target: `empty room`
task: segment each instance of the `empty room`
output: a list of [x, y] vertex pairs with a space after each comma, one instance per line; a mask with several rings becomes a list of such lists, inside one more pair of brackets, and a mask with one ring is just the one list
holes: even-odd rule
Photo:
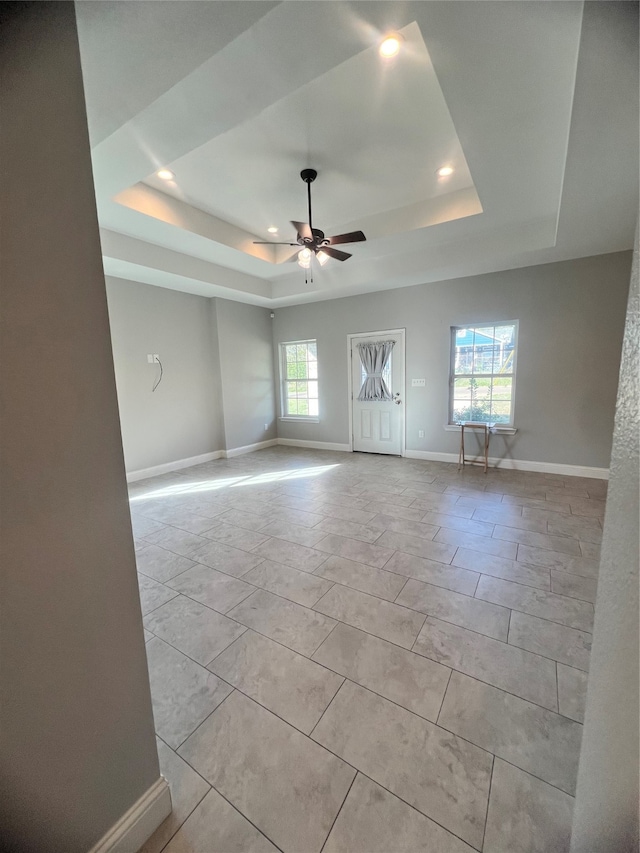
[[628, 853], [638, 850], [639, 293], [638, 288], [638, 2], [601, 0], [378, 0], [82, 0], [1, 4], [2, 100], [2, 590], [0, 596], [0, 849], [15, 853]]

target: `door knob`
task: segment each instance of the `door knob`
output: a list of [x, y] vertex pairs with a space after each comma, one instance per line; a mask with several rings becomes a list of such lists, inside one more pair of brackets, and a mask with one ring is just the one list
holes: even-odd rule
[[397, 398], [393, 401], [397, 404], [395, 405], [400, 405], [402, 401], [398, 398]]

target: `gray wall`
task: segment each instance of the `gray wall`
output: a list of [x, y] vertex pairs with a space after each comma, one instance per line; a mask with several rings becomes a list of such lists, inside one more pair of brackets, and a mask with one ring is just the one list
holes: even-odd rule
[[[320, 424], [279, 423], [279, 437], [348, 444], [348, 420], [346, 342], [348, 333], [406, 327], [406, 445], [408, 450], [457, 453], [459, 436], [443, 429], [448, 417], [448, 390], [450, 326], [498, 320], [520, 320], [515, 411], [516, 437], [492, 437], [491, 456], [509, 455], [516, 459], [608, 468], [631, 255], [629, 251], [327, 301], [277, 309], [274, 324], [274, 362], [277, 366], [277, 344], [285, 340], [318, 339], [320, 386]], [[412, 377], [426, 379], [426, 388], [410, 388]], [[425, 430], [425, 439], [418, 439], [418, 430]]]
[[639, 844], [638, 822], [639, 686], [638, 661], [639, 638], [638, 621], [640, 481], [639, 477], [640, 319], [640, 293], [636, 236], [636, 247], [622, 358], [611, 462], [611, 474], [605, 518], [586, 712], [574, 815], [571, 853], [637, 853]]
[[[212, 333], [209, 304], [211, 299], [121, 279], [107, 278], [107, 291], [122, 433], [127, 471], [135, 471], [224, 449], [222, 406], [217, 348]], [[147, 363], [147, 353], [160, 355], [164, 372], [160, 385], [151, 392], [160, 369]]]
[[159, 777], [130, 523], [80, 66], [72, 3], [5, 4], [3, 12], [1, 113], [3, 178], [2, 207], [2, 358], [1, 540], [2, 544], [0, 723], [0, 847], [40, 853], [85, 853]]
[[277, 428], [275, 415], [274, 372], [272, 357], [272, 321], [268, 309], [228, 300], [215, 299], [219, 345], [219, 357], [221, 370], [226, 446], [228, 450], [275, 438]]

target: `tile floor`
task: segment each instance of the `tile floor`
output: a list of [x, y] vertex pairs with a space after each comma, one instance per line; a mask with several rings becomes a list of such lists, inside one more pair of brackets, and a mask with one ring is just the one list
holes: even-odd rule
[[562, 853], [568, 849], [581, 734], [606, 490], [604, 481], [542, 474], [478, 469], [374, 455], [305, 451], [280, 447], [229, 460], [220, 460], [131, 485], [131, 503], [160, 765], [171, 787], [175, 810], [143, 848], [144, 853], [249, 853], [280, 850], [284, 853]]

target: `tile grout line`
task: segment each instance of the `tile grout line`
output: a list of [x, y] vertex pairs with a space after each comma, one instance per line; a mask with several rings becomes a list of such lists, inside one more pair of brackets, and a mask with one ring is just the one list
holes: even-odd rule
[[320, 850], [320, 853], [323, 853], [324, 849], [336, 823], [341, 812], [358, 775], [359, 772], [356, 767], [356, 772], [355, 772], [344, 798], [334, 818], [324, 841]]
[[485, 841], [491, 797], [491, 792], [494, 772], [495, 768], [496, 760], [496, 756], [492, 754], [492, 764], [490, 777], [489, 782], [489, 787], [487, 799], [487, 804], [484, 823], [482, 839], [480, 850], [483, 850]]

